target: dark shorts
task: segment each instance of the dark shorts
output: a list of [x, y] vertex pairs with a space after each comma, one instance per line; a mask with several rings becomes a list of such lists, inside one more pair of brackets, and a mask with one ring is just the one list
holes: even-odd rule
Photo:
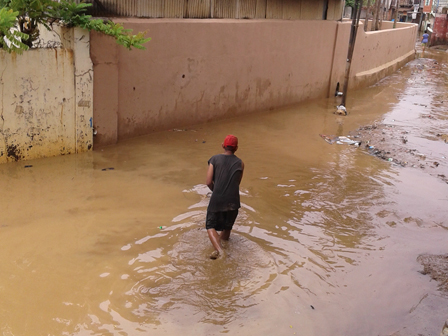
[[214, 229], [217, 231], [232, 230], [234, 224], [238, 214], [238, 208], [237, 210], [233, 210], [222, 212], [211, 212], [207, 211], [206, 222], [206, 229]]

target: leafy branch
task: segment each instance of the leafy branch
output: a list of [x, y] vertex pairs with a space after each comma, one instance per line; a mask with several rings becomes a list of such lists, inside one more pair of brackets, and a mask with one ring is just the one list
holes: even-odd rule
[[25, 49], [26, 51], [29, 47], [25, 44], [21, 42], [28, 40], [29, 36], [26, 34], [14, 29], [18, 12], [13, 12], [13, 10], [5, 8], [0, 8], [0, 47], [4, 50], [8, 51], [9, 53], [14, 52], [21, 54]]
[[[38, 25], [41, 24], [48, 29], [51, 30], [53, 24], [58, 23], [67, 27], [80, 27], [90, 31], [93, 30], [113, 37], [121, 45], [130, 50], [133, 48], [141, 49], [145, 49], [144, 44], [151, 40], [145, 37], [145, 32], [140, 32], [136, 35], [132, 34], [132, 30], [126, 29], [120, 24], [115, 23], [110, 20], [94, 19], [89, 15], [86, 14], [87, 8], [93, 5], [89, 3], [76, 3], [72, 0], [0, 0], [0, 6], [3, 7], [0, 13], [0, 46], [9, 51], [22, 51], [32, 47], [34, 42], [38, 40], [39, 36], [39, 32]], [[12, 42], [7, 44], [6, 40]]]
[[90, 31], [92, 30], [114, 37], [118, 44], [122, 45], [131, 51], [132, 46], [138, 49], [145, 49], [144, 44], [150, 41], [150, 38], [145, 38], [145, 32], [141, 32], [133, 36], [131, 29], [126, 29], [120, 24], [115, 23], [110, 20], [94, 19], [89, 15], [84, 14], [88, 7], [92, 6], [92, 4], [83, 3], [77, 4], [68, 0], [61, 0], [58, 7], [51, 14], [53, 19], [62, 21], [60, 22], [69, 27], [75, 26], [83, 28]]

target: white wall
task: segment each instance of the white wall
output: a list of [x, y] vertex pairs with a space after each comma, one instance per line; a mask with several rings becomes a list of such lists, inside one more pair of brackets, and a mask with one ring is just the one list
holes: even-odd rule
[[89, 53], [90, 44], [88, 32], [78, 29], [62, 30], [64, 48], [50, 49], [32, 49], [23, 53], [23, 55], [9, 54], [0, 50], [0, 163], [81, 152], [91, 149], [93, 140], [91, 122], [93, 115], [93, 71]]

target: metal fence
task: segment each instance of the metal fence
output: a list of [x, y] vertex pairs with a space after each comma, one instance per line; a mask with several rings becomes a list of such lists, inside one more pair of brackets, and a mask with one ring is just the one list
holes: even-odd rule
[[[271, 19], [325, 19], [327, 9], [329, 2], [336, 6], [344, 0], [88, 0], [83, 2], [93, 3], [90, 13], [95, 16], [119, 16], [149, 18], [226, 18], [249, 19], [258, 19], [262, 18]], [[79, 3], [83, 0], [75, 0]]]

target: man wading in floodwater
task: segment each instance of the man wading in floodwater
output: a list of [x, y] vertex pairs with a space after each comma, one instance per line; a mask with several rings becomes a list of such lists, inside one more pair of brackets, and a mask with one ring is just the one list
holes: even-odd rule
[[[229, 239], [232, 228], [238, 214], [238, 209], [240, 208], [239, 185], [243, 176], [244, 164], [234, 153], [238, 148], [238, 138], [232, 135], [228, 135], [225, 139], [222, 145], [224, 152], [223, 154], [214, 155], [208, 162], [208, 167], [206, 181], [207, 185], [213, 193], [211, 197], [207, 211], [206, 222], [206, 229], [211, 242], [215, 250], [210, 256], [211, 259], [216, 259], [224, 254], [223, 251], [221, 241]], [[216, 231], [222, 231], [220, 235]]]

